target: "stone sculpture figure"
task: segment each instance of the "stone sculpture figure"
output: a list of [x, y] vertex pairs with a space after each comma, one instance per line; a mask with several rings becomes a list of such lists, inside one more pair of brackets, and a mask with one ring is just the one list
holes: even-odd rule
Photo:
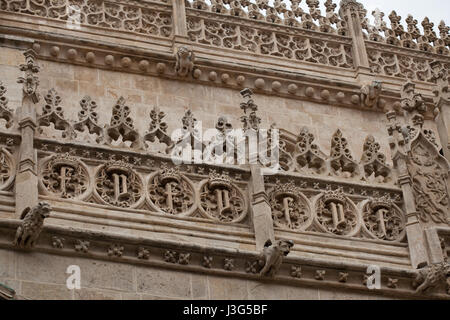
[[261, 276], [265, 276], [272, 277], [276, 274], [281, 266], [282, 262], [284, 256], [287, 256], [290, 252], [290, 250], [294, 245], [293, 241], [289, 240], [277, 240], [272, 245], [272, 240], [268, 239], [265, 244], [262, 252], [261, 257], [258, 261], [259, 265], [262, 266], [260, 273]]
[[194, 67], [195, 56], [192, 50], [191, 50], [186, 47], [182, 46], [178, 50], [176, 54], [176, 61], [175, 70], [178, 75], [182, 77], [186, 77], [187, 75], [193, 71]]
[[14, 245], [20, 247], [29, 248], [33, 247], [41, 232], [43, 228], [45, 218], [49, 217], [51, 209], [50, 205], [46, 202], [40, 202], [38, 205], [32, 208], [28, 207], [24, 209], [21, 216], [22, 222], [18, 228], [15, 236]]
[[441, 263], [436, 263], [424, 268], [419, 270], [413, 282], [413, 286], [416, 290], [417, 293], [423, 293], [427, 290], [434, 287], [438, 286], [440, 282], [447, 282], [447, 293], [450, 294], [450, 265], [446, 262], [439, 262]]
[[382, 82], [380, 81], [374, 81], [370, 84], [366, 84], [362, 86], [361, 91], [361, 102], [363, 106], [371, 108], [374, 107], [378, 107], [379, 105], [380, 96], [382, 88]]

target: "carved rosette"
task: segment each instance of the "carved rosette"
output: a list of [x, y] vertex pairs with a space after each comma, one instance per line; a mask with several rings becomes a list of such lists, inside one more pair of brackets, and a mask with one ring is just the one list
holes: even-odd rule
[[142, 180], [130, 164], [123, 161], [113, 161], [101, 166], [98, 170], [96, 176], [96, 181], [95, 190], [101, 200], [107, 204], [120, 207], [128, 208], [136, 207], [142, 197], [143, 184]]
[[14, 180], [16, 170], [15, 163], [11, 154], [4, 148], [0, 148], [0, 190], [5, 190], [11, 187], [12, 184]]
[[202, 215], [210, 219], [227, 223], [236, 223], [242, 221], [247, 215], [248, 206], [246, 198], [241, 190], [234, 184], [226, 173], [219, 174], [212, 170], [208, 179], [201, 182], [199, 196], [199, 208]]
[[283, 184], [278, 181], [270, 194], [270, 203], [272, 211], [272, 217], [275, 226], [280, 228], [294, 230], [305, 230], [310, 226], [313, 221], [312, 212], [309, 202], [305, 196], [300, 191], [293, 182], [285, 183]]
[[54, 155], [44, 160], [41, 166], [40, 175], [40, 185], [42, 190], [47, 194], [68, 199], [79, 198], [83, 198], [88, 189], [90, 181], [87, 167], [78, 159], [66, 153]]
[[355, 236], [359, 232], [361, 223], [357, 208], [353, 202], [344, 194], [342, 188], [335, 190], [329, 190], [319, 195], [315, 200], [315, 218], [316, 224], [322, 231], [333, 234], [347, 236]]
[[391, 201], [389, 197], [383, 197], [381, 198], [368, 200], [362, 204], [362, 224], [364, 232], [375, 239], [391, 241], [402, 241], [405, 235], [405, 226], [406, 222], [405, 217], [401, 210]]
[[170, 168], [166, 166], [162, 166], [160, 170], [156, 172], [149, 177], [148, 190], [148, 194], [151, 206], [156, 210], [168, 214], [186, 216], [191, 215], [196, 209], [196, 198], [194, 185], [189, 179], [180, 173], [178, 167], [174, 167]]

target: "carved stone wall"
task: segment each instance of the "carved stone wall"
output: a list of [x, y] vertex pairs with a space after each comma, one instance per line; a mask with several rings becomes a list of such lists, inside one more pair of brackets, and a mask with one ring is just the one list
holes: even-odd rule
[[[369, 23], [365, 9], [355, 1], [342, 1], [339, 8], [329, 0], [325, 2], [326, 12], [320, 13], [318, 1], [306, 1], [306, 10], [293, 0], [289, 9], [279, 0], [270, 5], [265, 1], [181, 1], [76, 1], [0, 0], [0, 220], [2, 256], [15, 262], [0, 263], [0, 281], [23, 289], [17, 294], [34, 298], [96, 299], [157, 298], [372, 298], [364, 281], [365, 268], [374, 264], [383, 267], [382, 294], [399, 298], [422, 296], [411, 285], [417, 269], [435, 263], [432, 251], [448, 255], [448, 237], [444, 236], [439, 245], [424, 236], [429, 228], [441, 228], [446, 236], [449, 226], [448, 161], [445, 157], [448, 127], [446, 72], [450, 63], [447, 26], [439, 25], [440, 34], [436, 36], [428, 19], [423, 21], [424, 34], [419, 33], [414, 18], [408, 17], [406, 31], [394, 11], [389, 17], [392, 26], [387, 27], [382, 13], [376, 13], [375, 27]], [[210, 146], [198, 136], [211, 127], [220, 131], [213, 141], [229, 140], [228, 129], [280, 129], [280, 170], [264, 177], [260, 173], [265, 164], [223, 165], [208, 163], [175, 165], [171, 156], [181, 144], [198, 144], [204, 149]], [[12, 246], [13, 230], [22, 211], [45, 199], [52, 207], [33, 256]], [[262, 244], [277, 239], [291, 239], [293, 246], [270, 283], [258, 288]], [[90, 271], [91, 283], [78, 292], [69, 292], [62, 287], [60, 270], [71, 256]], [[429, 292], [432, 298], [449, 298], [441, 287]], [[175, 279], [180, 288], [152, 289]], [[108, 272], [118, 276], [113, 282], [106, 279]], [[46, 276], [53, 271], [59, 274], [53, 280]], [[183, 137], [171, 137], [178, 128]], [[56, 261], [48, 271], [46, 260]], [[105, 269], [95, 271], [97, 262]]]

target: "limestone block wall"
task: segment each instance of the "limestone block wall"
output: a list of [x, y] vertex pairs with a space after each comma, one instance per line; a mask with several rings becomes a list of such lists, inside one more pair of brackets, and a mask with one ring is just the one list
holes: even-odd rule
[[[2, 263], [0, 267], [0, 281], [15, 289], [18, 295], [28, 299], [73, 300], [143, 300], [174, 299], [201, 300], [205, 299], [220, 300], [240, 300], [271, 299], [275, 300], [296, 299], [306, 300], [333, 299], [347, 300], [352, 299], [393, 299], [387, 296], [323, 288], [295, 286], [289, 286], [284, 284], [262, 283], [258, 281], [191, 273], [184, 271], [176, 271], [118, 263], [71, 257], [61, 257], [40, 253], [19, 253], [0, 249], [0, 255]], [[71, 265], [79, 265], [81, 270], [81, 290], [67, 290], [66, 282], [68, 275], [65, 270]]]

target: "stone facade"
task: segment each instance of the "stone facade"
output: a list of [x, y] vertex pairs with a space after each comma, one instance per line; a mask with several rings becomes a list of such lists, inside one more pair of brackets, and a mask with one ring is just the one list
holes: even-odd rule
[[[318, 1], [290, 1], [289, 9], [281, 0], [270, 5], [265, 1], [106, 1], [72, 1], [0, 0], [0, 284], [0, 297], [38, 299], [406, 299], [450, 299], [448, 253], [450, 246], [449, 179], [450, 144], [449, 49], [449, 27], [440, 22], [437, 35], [427, 17], [419, 30], [413, 16], [406, 17], [406, 29], [394, 10], [389, 16], [389, 27], [380, 11], [374, 12], [375, 24], [371, 24], [364, 6], [353, 0], [343, 0], [338, 6], [329, 0], [325, 1], [326, 12], [321, 13]], [[248, 132], [279, 131], [279, 170], [269, 175], [264, 162], [238, 164], [196, 163], [175, 165], [173, 159], [180, 145], [199, 145], [204, 150], [226, 139], [231, 128]], [[68, 266], [80, 266], [82, 288], [70, 290], [66, 285]], [[380, 269], [380, 286], [376, 289], [368, 289], [368, 266]], [[198, 136], [211, 127], [218, 130], [212, 142], [198, 141]], [[177, 128], [187, 139], [180, 141], [171, 134]]]

